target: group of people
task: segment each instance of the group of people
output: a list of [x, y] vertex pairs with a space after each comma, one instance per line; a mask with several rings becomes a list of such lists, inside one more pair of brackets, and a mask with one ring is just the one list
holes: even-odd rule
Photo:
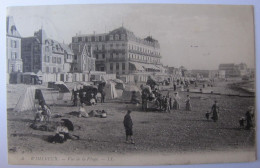
[[78, 108], [81, 104], [90, 105], [95, 105], [97, 102], [97, 95], [94, 91], [90, 91], [88, 94], [83, 88], [79, 89], [75, 88], [72, 91], [72, 96], [71, 98], [73, 102], [73, 106], [77, 106]]
[[[144, 111], [148, 111], [148, 102], [150, 101], [152, 102], [153, 100], [156, 104], [158, 110], [161, 111], [170, 112], [170, 110], [179, 110], [180, 108], [180, 102], [181, 98], [179, 97], [178, 92], [174, 92], [174, 94], [172, 97], [169, 95], [169, 91], [167, 95], [164, 95], [157, 90], [155, 90], [150, 93], [143, 90], [141, 98], [142, 98], [142, 110]], [[190, 97], [188, 94], [187, 97], [185, 101], [185, 107], [186, 111], [191, 111], [192, 105], [191, 107]]]

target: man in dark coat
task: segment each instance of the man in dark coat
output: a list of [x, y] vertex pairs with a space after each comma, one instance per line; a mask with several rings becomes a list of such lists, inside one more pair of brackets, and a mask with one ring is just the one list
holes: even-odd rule
[[125, 115], [123, 123], [125, 128], [126, 136], [126, 143], [129, 143], [128, 138], [129, 137], [130, 137], [131, 143], [134, 144], [133, 137], [132, 139], [133, 133], [133, 129], [132, 131], [133, 123], [130, 115], [131, 111], [132, 110], [128, 110], [126, 115]]
[[254, 115], [253, 108], [252, 107], [249, 107], [249, 109], [246, 113], [245, 115], [246, 117], [246, 122], [247, 120], [246, 124], [247, 122], [246, 129], [250, 130], [248, 129], [251, 129], [253, 126]]

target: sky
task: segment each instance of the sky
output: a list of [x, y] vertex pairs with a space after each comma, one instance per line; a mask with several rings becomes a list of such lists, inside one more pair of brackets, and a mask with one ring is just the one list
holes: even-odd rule
[[189, 69], [194, 69], [211, 70], [218, 69], [219, 63], [245, 63], [251, 68], [255, 68], [255, 56], [253, 6], [232, 5], [194, 5], [156, 4], [118, 5], [74, 5], [52, 6], [11, 7], [7, 8], [7, 15], [13, 16], [16, 26], [22, 37], [27, 37], [32, 36], [34, 32], [38, 30], [42, 27], [45, 30], [48, 37], [69, 44], [72, 38], [76, 33], [84, 34], [103, 33], [108, 32], [123, 25], [126, 28], [133, 32], [137, 36], [143, 38], [150, 35], [159, 41], [161, 48], [162, 64], [177, 67], [183, 66]]

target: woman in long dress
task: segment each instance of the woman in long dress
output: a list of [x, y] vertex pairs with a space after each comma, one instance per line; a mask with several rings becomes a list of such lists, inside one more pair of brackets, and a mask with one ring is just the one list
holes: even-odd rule
[[215, 123], [218, 119], [219, 117], [219, 108], [217, 104], [217, 102], [216, 100], [211, 109], [212, 113], [212, 119]]
[[179, 97], [177, 92], [174, 93], [173, 104], [173, 109], [175, 110], [179, 110], [180, 108], [179, 101]]

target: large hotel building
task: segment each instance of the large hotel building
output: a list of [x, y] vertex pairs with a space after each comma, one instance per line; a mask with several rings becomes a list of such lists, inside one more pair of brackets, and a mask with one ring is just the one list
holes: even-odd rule
[[[118, 75], [138, 73], [148, 73], [161, 72], [163, 69], [162, 65], [160, 62], [161, 57], [160, 50], [160, 46], [158, 41], [149, 36], [143, 39], [135, 36], [133, 32], [130, 31], [123, 27], [121, 27], [107, 33], [102, 34], [98, 34], [82, 35], [78, 34], [72, 38], [72, 42], [71, 46], [74, 53], [81, 50], [83, 47], [87, 47], [88, 51], [90, 51], [96, 59], [96, 71], [104, 71], [109, 74], [113, 73]], [[75, 53], [75, 57], [78, 56]]]

